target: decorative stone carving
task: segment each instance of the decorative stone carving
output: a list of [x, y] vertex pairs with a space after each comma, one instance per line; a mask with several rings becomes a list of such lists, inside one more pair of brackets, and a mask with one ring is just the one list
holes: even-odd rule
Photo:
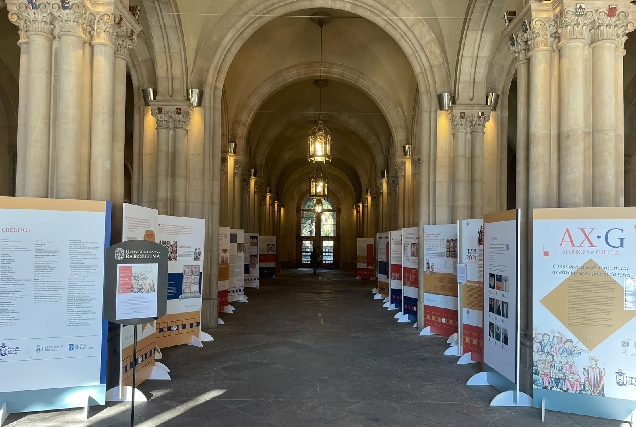
[[563, 9], [558, 13], [555, 19], [555, 26], [560, 42], [564, 42], [572, 40], [587, 40], [590, 28], [590, 24], [595, 18], [595, 11], [584, 11], [578, 15], [575, 8]]
[[396, 178], [390, 178], [388, 184], [389, 195], [392, 196], [397, 194], [398, 188], [398, 182]]
[[450, 112], [451, 116], [451, 122], [453, 129], [454, 134], [458, 132], [461, 133], [467, 133], [469, 129], [470, 125], [470, 120], [468, 116], [463, 112], [457, 113]]
[[555, 36], [557, 31], [555, 21], [554, 19], [533, 19], [529, 27], [528, 38], [528, 44], [529, 50], [551, 48]]
[[115, 14], [107, 12], [105, 13], [98, 13], [94, 14], [90, 22], [90, 33], [92, 37], [92, 44], [115, 44], [114, 40], [116, 31]]
[[509, 49], [512, 54], [520, 61], [527, 60], [528, 58], [528, 49], [529, 47], [528, 42], [529, 36], [528, 32], [520, 31], [515, 34], [511, 34], [510, 38]]
[[163, 107], [155, 107], [151, 109], [152, 116], [156, 119], [157, 125], [157, 129], [162, 129], [169, 128], [170, 124], [170, 115], [167, 109]]
[[375, 209], [377, 209], [379, 205], [380, 197], [380, 195], [378, 194], [374, 194], [372, 195], [371, 196], [372, 208]]
[[180, 129], [187, 128], [191, 117], [191, 112], [190, 108], [181, 108], [177, 107], [170, 111], [170, 117], [172, 120], [175, 128]]
[[241, 175], [246, 164], [245, 160], [241, 158], [235, 156], [234, 161], [234, 171], [235, 175]]
[[227, 172], [228, 170], [228, 160], [226, 155], [224, 153], [221, 158], [221, 169], [223, 172]]
[[470, 128], [471, 132], [477, 132], [484, 133], [486, 123], [490, 120], [490, 115], [488, 114], [481, 115], [477, 114], [472, 114], [474, 115], [469, 116], [470, 124]]
[[383, 179], [377, 179], [376, 182], [376, 184], [379, 194], [383, 194]]
[[402, 158], [396, 158], [395, 161], [395, 166], [398, 176], [405, 176], [406, 172], [406, 159]]
[[611, 41], [616, 41], [621, 48], [623, 46], [626, 39], [626, 34], [634, 30], [634, 22], [629, 20], [629, 15], [627, 11], [618, 11], [615, 17], [610, 17], [606, 10], [599, 10], [594, 12], [596, 16], [590, 25], [591, 31], [591, 43], [608, 40]]
[[115, 54], [125, 59], [128, 54], [128, 50], [136, 45], [137, 33], [128, 25], [123, 16], [120, 14], [116, 16], [113, 38], [113, 43], [115, 47]]
[[412, 174], [419, 174], [420, 172], [420, 158], [418, 157], [413, 157], [412, 159], [411, 168]]
[[9, 20], [19, 28], [20, 36], [21, 41], [27, 39], [27, 33], [32, 32], [42, 33], [52, 35], [54, 27], [52, 25], [54, 17], [51, 10], [51, 4], [47, 1], [42, 1], [38, 2], [34, 0], [20, 0], [12, 2], [8, 2], [7, 7], [9, 11]]
[[56, 17], [56, 25], [59, 29], [60, 33], [72, 33], [86, 38], [88, 12], [81, 0], [69, 0], [64, 4], [57, 2], [52, 3], [51, 7], [53, 15]]

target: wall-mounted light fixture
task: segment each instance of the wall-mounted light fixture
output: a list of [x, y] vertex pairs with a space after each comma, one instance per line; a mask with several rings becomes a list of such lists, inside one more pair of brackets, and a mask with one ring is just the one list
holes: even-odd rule
[[486, 96], [486, 104], [490, 107], [492, 111], [496, 111], [500, 96], [500, 94], [496, 93], [492, 92], [494, 93], [487, 93]]
[[271, 187], [268, 186], [266, 189], [266, 193], [267, 195], [271, 195]]
[[410, 144], [406, 144], [408, 145], [403, 145], [403, 153], [405, 157], [411, 157], [412, 147]]
[[449, 111], [453, 104], [452, 94], [447, 92], [446, 93], [442, 93], [438, 94], [438, 107], [440, 111]]
[[505, 25], [508, 26], [516, 17], [516, 11], [507, 11], [504, 13], [504, 17]]
[[371, 189], [369, 188], [366, 189], [366, 193], [367, 197], [369, 195], [371, 195]]
[[199, 107], [202, 105], [203, 97], [203, 90], [199, 89], [188, 89], [188, 99], [192, 106], [195, 107]]
[[230, 144], [229, 142], [228, 154], [233, 155], [235, 155], [237, 151], [237, 143], [233, 142], [231, 142]]
[[257, 170], [256, 168], [252, 168], [250, 171], [250, 174], [251, 178], [256, 178], [257, 176]]
[[388, 170], [382, 170], [381, 173], [381, 178], [384, 179], [388, 179]]
[[150, 106], [152, 101], [155, 101], [157, 97], [157, 90], [152, 88], [142, 88], [142, 93], [144, 100], [145, 107], [146, 106]]

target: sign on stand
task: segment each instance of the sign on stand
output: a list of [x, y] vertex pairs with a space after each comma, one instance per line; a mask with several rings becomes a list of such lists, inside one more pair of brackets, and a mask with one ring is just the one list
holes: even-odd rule
[[229, 306], [229, 291], [230, 269], [230, 227], [219, 227], [219, 257], [218, 288], [219, 312], [230, 314], [234, 311]]
[[424, 328], [419, 334], [423, 336], [430, 335], [438, 335], [451, 338], [448, 343], [455, 343], [458, 327], [458, 306], [457, 299], [458, 293], [457, 278], [457, 225], [452, 223], [447, 225], [424, 225], [424, 300], [423, 304], [424, 312]]
[[89, 405], [105, 405], [107, 324], [103, 319], [104, 250], [110, 243], [111, 202], [34, 198], [0, 197], [0, 370], [0, 424], [11, 413], [84, 407], [86, 417]]
[[402, 258], [403, 272], [403, 316], [399, 322], [417, 322], [418, 291], [419, 287], [418, 272], [419, 250], [419, 230], [416, 226], [412, 228], [404, 228], [402, 231], [402, 240], [403, 254]]
[[389, 236], [390, 250], [389, 259], [390, 267], [389, 271], [390, 275], [390, 305], [388, 310], [400, 310], [394, 317], [399, 320], [403, 315], [402, 310], [402, 230], [395, 231], [391, 231]]
[[259, 235], [256, 233], [245, 233], [244, 236], [245, 247], [244, 256], [244, 286], [246, 287], [258, 289], [260, 287], [259, 280], [259, 243], [258, 245]]
[[[232, 229], [230, 232], [230, 272], [229, 293], [228, 302], [247, 302], [244, 292], [244, 230]], [[235, 308], [230, 305], [231, 310]]]
[[488, 282], [484, 284], [484, 357], [483, 372], [476, 374], [468, 381], [467, 385], [490, 385], [502, 392], [491, 401], [491, 406], [532, 406], [532, 398], [519, 390], [519, 335], [519, 297], [518, 290], [520, 278], [519, 273], [519, 262], [521, 255], [519, 237], [519, 210], [512, 210], [484, 216], [484, 279]]
[[389, 243], [389, 232], [378, 233], [376, 243], [378, 258], [378, 291], [384, 300], [384, 307], [388, 308], [390, 305], [390, 294], [389, 271], [389, 256], [390, 252]]
[[533, 211], [533, 362], [532, 369], [534, 406], [551, 410], [619, 420], [636, 421], [636, 297], [636, 266], [634, 262], [636, 235], [636, 208], [580, 208], [576, 209], [538, 209]]
[[262, 278], [275, 278], [277, 254], [276, 236], [259, 236], [259, 256], [260, 264], [259, 262], [260, 276]]
[[374, 278], [374, 260], [375, 256], [374, 243], [374, 238], [357, 238], [357, 267], [356, 271], [357, 275], [356, 279], [365, 279], [369, 280]]
[[[136, 386], [136, 365], [143, 361], [150, 352], [154, 353], [154, 348], [142, 348], [141, 355], [137, 352], [137, 326], [152, 323], [158, 318], [166, 314], [167, 306], [168, 260], [169, 250], [165, 246], [149, 241], [126, 241], [110, 247], [106, 250], [105, 277], [103, 291], [103, 297], [104, 305], [103, 310], [104, 318], [111, 322], [123, 325], [133, 325], [132, 351], [129, 368], [131, 372], [132, 384]], [[134, 416], [135, 386], [131, 392], [131, 425], [134, 425]]]

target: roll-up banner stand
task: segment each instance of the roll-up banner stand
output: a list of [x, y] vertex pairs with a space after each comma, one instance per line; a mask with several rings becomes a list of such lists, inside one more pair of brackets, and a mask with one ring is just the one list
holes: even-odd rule
[[259, 235], [256, 233], [244, 233], [244, 240], [245, 245], [244, 252], [244, 286], [246, 287], [258, 289], [260, 287], [259, 280], [259, 243], [258, 245]]
[[[468, 220], [458, 221], [458, 254], [457, 277], [459, 296], [459, 337], [456, 355], [462, 356], [457, 364], [483, 363], [483, 306], [484, 298], [483, 275], [483, 219], [472, 219]], [[449, 353], [454, 352], [449, 349]]]
[[219, 312], [231, 314], [234, 310], [229, 308], [229, 292], [230, 270], [230, 227], [219, 227], [219, 267], [218, 288]]
[[356, 271], [357, 275], [356, 279], [362, 279], [369, 280], [374, 278], [374, 238], [357, 238], [357, 267]]
[[449, 338], [449, 343], [454, 343], [457, 337], [458, 327], [458, 289], [456, 276], [457, 272], [457, 225], [452, 223], [447, 225], [424, 225], [424, 300], [423, 304], [424, 312], [424, 328], [419, 334], [423, 336], [432, 335], [439, 335]]
[[520, 231], [520, 210], [512, 210], [485, 215], [484, 220], [484, 356], [483, 371], [475, 375], [468, 381], [467, 385], [491, 385], [501, 392], [491, 402], [491, 406], [532, 406], [532, 398], [519, 390], [519, 377], [520, 331], [519, 310], [520, 300], [518, 291], [520, 280], [519, 266], [522, 253], [519, 239]]
[[401, 310], [394, 316], [397, 320], [401, 318], [403, 314], [402, 309], [402, 230], [398, 230], [389, 232], [389, 261], [390, 265], [389, 269], [390, 279], [390, 303], [389, 310]]
[[157, 320], [157, 347], [162, 348], [186, 344], [202, 347], [201, 341], [213, 341], [210, 335], [201, 331], [202, 282], [204, 263], [205, 220], [199, 219], [159, 215], [159, 233], [157, 239], [159, 243], [168, 249], [168, 259], [167, 314]]
[[260, 278], [275, 278], [277, 255], [277, 251], [276, 236], [259, 236], [259, 260]]
[[532, 233], [533, 239], [533, 362], [532, 369], [534, 406], [549, 410], [627, 421], [634, 425], [636, 417], [636, 265], [634, 261], [636, 237], [636, 208], [615, 208], [537, 209], [533, 211]]
[[[228, 299], [229, 303], [236, 302], [247, 302], [247, 299], [244, 294], [244, 234], [243, 230], [233, 229], [230, 232], [230, 271], [229, 294]], [[234, 308], [231, 304], [230, 308]]]
[[376, 244], [378, 271], [377, 277], [378, 287], [378, 291], [384, 300], [384, 307], [387, 308], [390, 306], [390, 293], [389, 270], [390, 266], [389, 261], [389, 255], [390, 251], [389, 244], [389, 232], [377, 234]]
[[0, 263], [2, 271], [0, 287], [0, 425], [10, 413], [52, 410], [83, 407], [87, 418], [89, 405], [105, 405], [106, 384], [107, 322], [102, 318], [104, 275], [104, 249], [110, 245], [111, 227], [111, 202], [34, 198], [0, 197]]
[[412, 228], [404, 228], [402, 231], [402, 256], [403, 298], [403, 316], [399, 322], [417, 322], [418, 288], [419, 290], [418, 271], [419, 249], [419, 230], [417, 226]]

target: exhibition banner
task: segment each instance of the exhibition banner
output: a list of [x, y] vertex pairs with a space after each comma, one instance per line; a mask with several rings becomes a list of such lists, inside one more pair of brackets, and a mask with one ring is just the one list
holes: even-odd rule
[[244, 262], [244, 286], [258, 289], [260, 285], [259, 284], [259, 237], [258, 233], [245, 233], [244, 236], [245, 243]]
[[218, 286], [219, 312], [223, 312], [225, 308], [229, 305], [229, 292], [230, 270], [230, 227], [219, 227], [219, 261]]
[[533, 332], [534, 336], [532, 369], [535, 405], [544, 399], [547, 409], [622, 420], [629, 419], [632, 410], [636, 408], [636, 266], [634, 262], [634, 243], [636, 239], [636, 208], [579, 208], [575, 209], [537, 209], [533, 211]]
[[402, 289], [403, 285], [402, 280], [402, 230], [395, 231], [391, 231], [389, 236], [390, 242], [390, 256], [389, 260], [390, 264], [390, 302], [392, 308], [402, 309]]
[[374, 242], [374, 238], [357, 238], [357, 267], [356, 271], [358, 279], [372, 279], [374, 276], [374, 261], [375, 255]]
[[168, 248], [168, 262], [167, 311], [166, 315], [157, 320], [157, 346], [161, 348], [191, 343], [192, 337], [199, 338], [201, 326], [201, 286], [203, 274], [203, 261], [205, 234], [205, 220], [201, 219], [158, 215], [159, 227], [158, 239], [160, 244]]
[[512, 210], [484, 216], [484, 280], [488, 280], [488, 288], [484, 285], [484, 311], [488, 306], [488, 312], [484, 314], [484, 362], [514, 384], [518, 384], [517, 373], [517, 340], [518, 316], [517, 309], [519, 240], [518, 235], [518, 211]]
[[259, 261], [260, 277], [269, 278], [274, 278], [276, 269], [276, 257], [277, 251], [276, 236], [259, 236]]
[[232, 229], [230, 232], [230, 272], [229, 289], [228, 302], [245, 302], [244, 289], [244, 230]]
[[107, 323], [102, 317], [104, 276], [104, 250], [110, 243], [110, 202], [33, 198], [0, 197], [0, 405], [6, 403], [8, 413], [84, 407], [89, 397], [101, 405], [105, 404], [106, 383]]
[[[135, 326], [129, 325], [121, 325], [120, 338], [120, 378], [119, 383], [123, 386], [132, 386], [133, 346], [132, 348], [134, 332], [133, 328], [137, 328], [138, 337], [137, 346], [138, 361], [135, 380], [137, 386], [149, 378], [155, 365], [155, 350], [157, 346], [156, 321], [147, 324]], [[122, 241], [141, 240], [156, 242], [159, 231], [159, 217], [158, 210], [125, 203], [123, 208]]]
[[418, 271], [419, 249], [419, 230], [417, 226], [412, 228], [404, 228], [402, 231], [402, 240], [403, 254], [402, 258], [403, 272], [403, 314], [408, 316], [408, 320], [412, 322], [417, 322], [418, 288]]
[[457, 272], [457, 225], [452, 223], [447, 225], [424, 225], [424, 299], [423, 303], [424, 313], [424, 326], [430, 333], [449, 337], [458, 332], [458, 289], [456, 276]]
[[390, 252], [389, 245], [389, 232], [379, 233], [378, 232], [376, 241], [378, 258], [378, 291], [384, 298], [389, 297], [390, 293], [389, 272], [389, 256]]
[[460, 318], [459, 339], [462, 355], [470, 352], [470, 360], [477, 362], [483, 362], [483, 341], [484, 337], [483, 322], [484, 293], [483, 278], [483, 264], [484, 230], [482, 218], [458, 221], [459, 229], [458, 238], [459, 242], [458, 259], [458, 265], [462, 265], [466, 272], [465, 276], [462, 281], [458, 277], [460, 300]]

